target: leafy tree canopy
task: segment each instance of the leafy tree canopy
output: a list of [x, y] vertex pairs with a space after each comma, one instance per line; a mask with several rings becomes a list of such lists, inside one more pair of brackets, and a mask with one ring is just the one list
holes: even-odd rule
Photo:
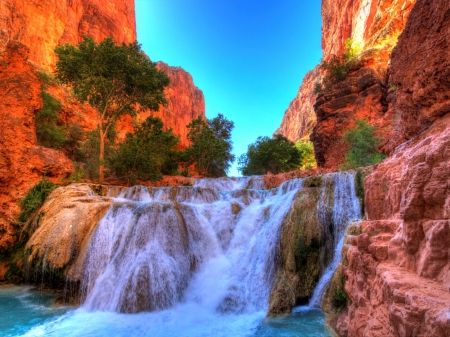
[[107, 38], [98, 44], [91, 38], [84, 36], [82, 41], [76, 46], [67, 44], [57, 47], [55, 51], [59, 59], [56, 65], [56, 75], [60, 81], [73, 87], [75, 95], [80, 102], [87, 102], [98, 110], [98, 125], [100, 146], [99, 157], [100, 164], [99, 173], [101, 182], [103, 180], [104, 142], [109, 129], [123, 114], [135, 115], [137, 108], [158, 110], [161, 103], [165, 103], [164, 87], [168, 85], [170, 80], [163, 72], [157, 70], [156, 67], [142, 51], [140, 45], [136, 42], [128, 44], [116, 45], [112, 38]]
[[234, 122], [227, 120], [221, 113], [216, 117], [207, 121], [199, 117], [186, 126], [189, 130], [187, 138], [192, 143], [185, 153], [189, 165], [195, 164], [197, 172], [202, 175], [215, 177], [224, 176], [236, 157], [231, 153], [232, 149], [231, 133], [234, 127]]
[[384, 155], [381, 154], [378, 149], [381, 139], [376, 136], [376, 127], [369, 125], [367, 121], [363, 120], [356, 120], [356, 126], [345, 133], [343, 141], [349, 145], [349, 151], [346, 156], [344, 162], [341, 166], [342, 169], [358, 168], [359, 167], [370, 166], [380, 162], [384, 159]]
[[171, 129], [164, 131], [161, 119], [149, 116], [140, 127], [136, 128], [134, 134], [128, 133], [124, 142], [120, 144], [116, 155], [112, 161], [112, 166], [116, 174], [119, 179], [127, 180], [129, 184], [133, 184], [138, 180], [144, 181], [149, 180], [154, 181], [162, 179], [162, 174], [161, 170], [167, 161], [171, 161], [174, 155], [175, 148], [179, 141], [178, 137], [173, 134]]
[[296, 147], [294, 143], [290, 141], [285, 137], [279, 134], [276, 134], [273, 139], [266, 136], [264, 137], [258, 137], [255, 143], [249, 145], [247, 153], [240, 156], [239, 161], [239, 169], [243, 175], [262, 175], [268, 172], [276, 174], [282, 172], [287, 172], [293, 170], [298, 169], [302, 162], [302, 154]]

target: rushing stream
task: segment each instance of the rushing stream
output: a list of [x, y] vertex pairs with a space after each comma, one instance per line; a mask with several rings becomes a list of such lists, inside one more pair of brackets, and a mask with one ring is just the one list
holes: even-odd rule
[[[317, 213], [321, 216], [321, 206], [329, 198], [333, 198], [332, 218], [334, 225], [334, 258], [325, 271], [312, 298], [310, 306], [295, 309], [291, 315], [278, 318], [266, 318], [270, 293], [278, 272], [275, 261], [281, 226], [298, 191], [304, 187], [302, 179], [287, 181], [277, 189], [265, 190], [262, 177], [199, 180], [194, 187], [162, 188], [149, 188], [138, 186], [121, 190], [110, 189], [109, 195], [115, 202], [98, 224], [85, 251], [79, 273], [83, 303], [80, 308], [52, 308], [44, 301], [35, 306], [33, 301], [16, 303], [18, 314], [11, 317], [8, 324], [0, 325], [0, 335], [15, 336], [93, 336], [296, 336], [332, 336], [324, 324], [324, 313], [312, 307], [319, 306], [329, 280], [338, 263], [346, 226], [349, 221], [359, 218], [359, 204], [356, 198], [351, 174], [343, 172], [327, 175], [324, 179], [332, 179], [335, 191], [331, 197], [323, 187]], [[9, 301], [22, 296], [41, 301], [39, 296], [21, 288], [0, 288], [0, 319], [8, 311]]]

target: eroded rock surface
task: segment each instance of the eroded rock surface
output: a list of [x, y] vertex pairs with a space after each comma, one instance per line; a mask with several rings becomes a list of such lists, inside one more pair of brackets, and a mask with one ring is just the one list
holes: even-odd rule
[[448, 247], [450, 240], [450, 113], [434, 122], [428, 130], [397, 148], [393, 155], [378, 165], [365, 180], [366, 208], [367, 221], [362, 222], [362, 235], [347, 238], [348, 245], [344, 250], [345, 289], [352, 302], [348, 309], [348, 314], [344, 313], [339, 321], [349, 323], [334, 327], [344, 336], [449, 336], [450, 322], [448, 318], [450, 303], [450, 257]]
[[62, 152], [38, 146], [36, 136], [34, 118], [36, 113], [42, 106], [42, 100], [40, 94], [40, 82], [31, 65], [27, 61], [29, 51], [27, 47], [18, 43], [9, 43], [3, 55], [3, 59], [0, 63], [0, 90], [3, 94], [0, 104], [0, 161], [0, 252], [9, 247], [15, 242], [15, 230], [13, 225], [19, 212], [18, 202], [33, 186], [39, 182], [44, 175], [50, 180], [57, 181], [71, 172], [73, 168], [72, 163]]

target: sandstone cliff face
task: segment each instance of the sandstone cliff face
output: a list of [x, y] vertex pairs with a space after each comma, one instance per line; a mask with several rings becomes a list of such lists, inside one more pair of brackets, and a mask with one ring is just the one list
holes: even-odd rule
[[[372, 123], [382, 128], [382, 134], [388, 136], [390, 132], [392, 120], [380, 115], [380, 111], [386, 111], [385, 93], [381, 94], [387, 88], [386, 77], [386, 71], [390, 57], [390, 50], [395, 46], [398, 37], [404, 28], [415, 0], [323, 0], [322, 5], [322, 46], [323, 60], [327, 61], [334, 55], [342, 55], [345, 51], [345, 41], [351, 38], [362, 54], [362, 62], [349, 79], [349, 83], [344, 83], [342, 88], [335, 86], [326, 95], [327, 106], [321, 107], [324, 101], [316, 101], [317, 95], [314, 91], [314, 84], [321, 78], [318, 73], [313, 78], [312, 73], [318, 71], [317, 67], [306, 76], [297, 96], [286, 112], [280, 127], [277, 131], [293, 141], [297, 140], [310, 133], [311, 129], [304, 129], [304, 121], [311, 121], [312, 126], [317, 122], [317, 127], [312, 138], [319, 166], [335, 168], [342, 160], [345, 148], [339, 142], [342, 136], [342, 131], [352, 125], [354, 118], [364, 116], [369, 118]], [[312, 116], [312, 108], [317, 103], [322, 111], [316, 112], [316, 116]], [[326, 114], [337, 104], [339, 112], [335, 114]], [[371, 104], [364, 112], [361, 104], [364, 100]], [[346, 101], [346, 112], [342, 106], [342, 100]], [[363, 84], [355, 83], [360, 78]], [[367, 87], [369, 81], [373, 83]], [[367, 96], [373, 93], [374, 97]], [[337, 102], [331, 102], [336, 98]]]
[[64, 43], [76, 44], [82, 40], [82, 35], [87, 35], [98, 41], [110, 36], [114, 37], [118, 43], [124, 42], [128, 43], [136, 40], [134, 0], [46, 0], [35, 2], [23, 0], [5, 0], [0, 3], [0, 29], [3, 33], [4, 39], [19, 42], [27, 46], [30, 50], [29, 60], [40, 68], [51, 71], [55, 63], [56, 59], [54, 52], [55, 47]]
[[[189, 146], [187, 136], [188, 130], [185, 126], [199, 116], [206, 120], [205, 111], [205, 103], [202, 91], [196, 87], [190, 74], [180, 67], [172, 67], [162, 62], [157, 62], [157, 68], [165, 73], [170, 79], [170, 84], [165, 90], [167, 105], [161, 105], [158, 112], [149, 111], [141, 113], [138, 118], [141, 122], [150, 115], [161, 118], [166, 128], [172, 128], [175, 134], [180, 137], [180, 147], [185, 148]], [[125, 116], [119, 124], [119, 129], [122, 134], [132, 131], [132, 118]]]
[[[1, 112], [0, 155], [0, 247], [7, 247], [14, 243], [14, 230], [12, 226], [19, 210], [17, 203], [44, 174], [55, 181], [71, 172], [73, 166], [62, 153], [37, 146], [34, 117], [42, 106], [42, 100], [40, 94], [42, 83], [35, 71], [42, 70], [49, 73], [53, 70], [56, 59], [54, 50], [57, 45], [64, 43], [77, 44], [85, 34], [99, 41], [112, 35], [118, 43], [136, 41], [136, 26], [133, 0], [120, 1], [116, 0], [46, 0], [37, 2], [4, 0], [0, 2], [0, 74], [2, 91], [5, 97], [0, 103]], [[182, 148], [187, 146], [186, 125], [194, 118], [201, 116], [205, 118], [205, 106], [202, 92], [196, 88], [190, 75], [180, 68], [174, 68], [160, 63], [159, 67], [171, 78], [171, 84], [166, 90], [168, 105], [155, 114], [162, 118], [167, 128], [173, 128], [175, 134], [180, 135]], [[64, 104], [61, 114], [62, 120], [67, 123], [79, 123], [85, 131], [96, 129], [97, 121], [96, 111], [87, 105], [77, 103], [66, 86], [48, 85], [47, 91]], [[138, 117], [136, 121], [126, 117], [119, 122], [118, 131], [119, 139], [123, 139], [126, 132], [133, 132], [133, 123], [144, 120], [151, 112], [147, 112]]]
[[295, 98], [293, 99], [285, 113], [283, 119], [279, 128], [275, 132], [275, 134], [281, 134], [290, 140], [294, 142], [302, 138], [311, 133], [313, 127], [316, 119], [313, 106], [316, 99], [316, 95], [314, 89], [315, 84], [320, 80], [320, 70], [318, 66], [306, 74]]
[[[444, 93], [448, 90], [448, 55], [450, 51], [448, 20], [450, 13], [450, 3], [446, 1], [418, 0], [411, 14], [405, 32], [400, 36], [398, 45], [392, 54], [392, 78], [397, 80], [398, 88], [394, 93], [389, 108], [398, 113], [396, 126], [390, 144], [397, 147], [391, 157], [379, 164], [365, 180], [366, 208], [367, 221], [362, 222], [362, 235], [347, 237], [348, 246], [344, 252], [345, 289], [352, 301], [347, 313], [342, 314], [333, 324], [342, 336], [450, 336], [450, 322], [448, 318], [450, 303], [450, 257], [448, 247], [450, 236], [450, 116], [448, 112], [449, 96]], [[396, 146], [405, 139], [410, 139], [401, 145]]]
[[415, 9], [411, 14], [408, 24], [392, 54], [390, 83], [397, 88], [393, 93], [393, 102], [391, 109], [395, 111], [397, 121], [394, 137], [388, 140], [386, 147], [387, 151], [391, 152], [400, 144], [425, 130], [437, 119], [450, 112], [450, 59], [448, 55], [450, 48], [450, 26], [448, 22], [450, 18], [450, 11], [448, 1], [420, 1]]
[[347, 148], [341, 141], [345, 131], [354, 125], [355, 119], [366, 119], [371, 124], [377, 126], [379, 136], [385, 140], [381, 147], [382, 151], [387, 154], [393, 153], [385, 144], [392, 137], [396, 129], [396, 113], [388, 107], [393, 98], [393, 86], [389, 79], [388, 63], [391, 57], [390, 52], [397, 42], [398, 37], [403, 30], [415, 1], [402, 0], [398, 1], [324, 1], [322, 6], [323, 28], [323, 39], [322, 43], [324, 60], [328, 60], [334, 55], [342, 55], [345, 50], [345, 40], [350, 37], [355, 45], [361, 52], [358, 62], [350, 70], [344, 81], [335, 84], [318, 96], [314, 107], [317, 119], [317, 123], [311, 136], [314, 146], [318, 165], [323, 167], [336, 168], [343, 161]]
[[18, 43], [9, 43], [3, 55], [3, 60], [0, 64], [0, 89], [3, 94], [0, 104], [0, 155], [0, 252], [14, 243], [15, 237], [15, 231], [12, 225], [19, 211], [17, 203], [44, 175], [55, 182], [72, 171], [72, 162], [59, 151], [38, 146], [35, 131], [34, 117], [42, 105], [40, 93], [41, 84], [31, 65], [27, 63], [28, 48]]

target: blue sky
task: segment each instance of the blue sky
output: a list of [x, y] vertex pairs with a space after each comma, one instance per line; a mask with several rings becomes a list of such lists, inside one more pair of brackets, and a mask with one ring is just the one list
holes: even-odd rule
[[[280, 125], [283, 115], [291, 100], [295, 97], [304, 75], [318, 63], [321, 57], [321, 19], [320, 12], [321, 0], [135, 0], [138, 40], [152, 61], [163, 61], [172, 66], [181, 66], [193, 76], [195, 85], [203, 91], [205, 97], [207, 118], [212, 118], [221, 113], [234, 122], [233, 143], [236, 157], [247, 151], [247, 145], [254, 142], [258, 136], [271, 136]], [[228, 174], [232, 176], [238, 175], [237, 160]]]

